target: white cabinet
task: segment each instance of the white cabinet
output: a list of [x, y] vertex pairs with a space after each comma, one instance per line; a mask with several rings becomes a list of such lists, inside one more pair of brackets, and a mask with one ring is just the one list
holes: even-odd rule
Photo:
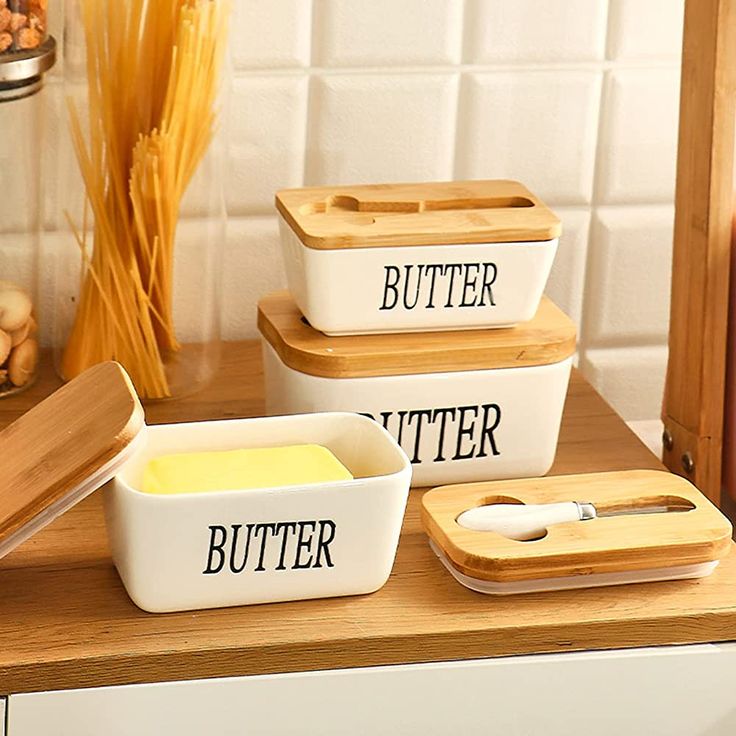
[[20, 695], [9, 697], [9, 736], [162, 736], [249, 736], [253, 734], [341, 736], [422, 734], [439, 736], [484, 734], [566, 736], [639, 736], [733, 736], [736, 732], [736, 644], [724, 644], [512, 657], [486, 660], [221, 679]]

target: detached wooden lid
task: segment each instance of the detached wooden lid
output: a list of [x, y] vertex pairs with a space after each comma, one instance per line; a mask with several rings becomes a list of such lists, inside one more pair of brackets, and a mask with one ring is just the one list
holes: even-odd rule
[[562, 229], [559, 218], [521, 183], [508, 180], [450, 182], [321, 187], [284, 190], [277, 193], [275, 202], [278, 210], [303, 243], [310, 248], [329, 250], [334, 249], [418, 245], [544, 241], [558, 238]]
[[[524, 581], [578, 575], [658, 569], [712, 562], [725, 556], [730, 548], [732, 524], [685, 478], [661, 471], [637, 470], [447, 486], [427, 491], [422, 500], [422, 523], [428, 534], [458, 571], [476, 579], [497, 582]], [[658, 506], [693, 507], [688, 511], [621, 515], [550, 525], [544, 538], [528, 542], [512, 540], [494, 532], [468, 530], [455, 521], [462, 512], [475, 507], [496, 503], [546, 504], [564, 501], [592, 502], [599, 512]]]
[[109, 480], [116, 472], [132, 442], [144, 427], [144, 413], [129, 378], [120, 365], [110, 362], [94, 366], [44, 400], [0, 433], [0, 452], [3, 469], [0, 479], [0, 557], [5, 554], [84, 497]]
[[574, 354], [576, 343], [576, 329], [574, 323], [548, 298], [544, 297], [535, 317], [529, 322], [510, 328], [424, 333], [410, 333], [330, 337], [312, 328], [302, 316], [288, 291], [280, 291], [263, 298], [258, 304], [258, 325], [261, 333], [286, 365], [295, 370], [315, 376], [339, 378], [400, 375], [534, 366], [559, 362]]

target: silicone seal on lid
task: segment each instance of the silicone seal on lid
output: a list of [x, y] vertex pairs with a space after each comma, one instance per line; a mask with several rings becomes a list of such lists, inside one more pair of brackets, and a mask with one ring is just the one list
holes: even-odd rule
[[0, 452], [3, 458], [3, 472], [0, 476], [0, 557], [4, 556], [113, 477], [134, 451], [145, 425], [144, 412], [129, 378], [120, 364], [108, 362], [94, 366], [58, 390], [0, 433]]

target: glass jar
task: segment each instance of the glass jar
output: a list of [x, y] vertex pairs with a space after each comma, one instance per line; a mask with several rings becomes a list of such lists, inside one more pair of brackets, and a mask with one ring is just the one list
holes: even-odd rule
[[[13, 52], [8, 43], [0, 55], [0, 127], [4, 145], [0, 147], [0, 170], [6, 185], [0, 198], [0, 397], [10, 396], [30, 386], [37, 376], [39, 362], [37, 286], [42, 200], [41, 160], [43, 149], [43, 129], [44, 107], [41, 91], [44, 73], [53, 65], [55, 58], [55, 43], [51, 38], [31, 49], [26, 46], [22, 52]], [[22, 39], [20, 31], [26, 28], [11, 10], [21, 6], [11, 0], [9, 5], [0, 1], [0, 41], [13, 30], [15, 37]]]
[[210, 381], [219, 366], [222, 259], [226, 234], [224, 175], [227, 142], [225, 114], [229, 75], [223, 73], [225, 62], [226, 4], [210, 0], [168, 3], [168, 10], [115, 0], [66, 0], [64, 92], [70, 103], [69, 121], [73, 144], [69, 159], [60, 163], [68, 183], [62, 195], [67, 231], [58, 249], [55, 286], [55, 363], [60, 376], [68, 381], [93, 364], [114, 359], [126, 368], [140, 396], [145, 399], [174, 398], [194, 392]]
[[47, 0], [0, 0], [0, 53], [31, 52], [41, 47], [47, 37]]

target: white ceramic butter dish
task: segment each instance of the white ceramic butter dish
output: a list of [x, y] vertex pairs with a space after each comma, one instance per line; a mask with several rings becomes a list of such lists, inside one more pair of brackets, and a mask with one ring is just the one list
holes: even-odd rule
[[495, 180], [434, 183], [320, 187], [279, 191], [276, 198], [288, 284], [301, 311], [316, 329], [331, 335], [472, 329], [513, 325], [531, 319], [536, 312], [554, 259], [561, 229], [559, 218], [518, 181]]
[[[104, 490], [105, 512], [113, 559], [128, 594], [139, 607], [152, 613], [370, 593], [385, 585], [394, 561], [410, 485], [411, 467], [407, 457], [388, 432], [366, 417], [348, 413], [338, 413], [146, 426], [142, 407], [124, 370], [115, 363], [104, 363], [84, 372], [0, 433], [6, 471], [0, 484], [0, 557], [6, 554], [90, 493], [112, 479]], [[352, 473], [353, 479], [280, 487], [160, 495], [140, 491], [144, 469], [150, 459], [170, 454], [314, 444], [327, 448]]]
[[329, 337], [308, 326], [288, 292], [279, 292], [259, 302], [259, 328], [263, 337], [267, 408], [268, 414], [288, 414], [318, 411], [352, 411], [369, 415], [392, 433], [412, 461], [414, 485], [422, 485], [543, 475], [552, 467], [576, 340], [576, 331], [573, 322], [545, 297], [532, 321], [513, 328], [421, 334], [415, 333], [337, 337]]
[[[149, 426], [141, 444], [105, 491], [106, 518], [115, 565], [132, 600], [146, 611], [161, 612], [372, 593], [384, 585], [392, 569], [410, 486], [411, 468], [407, 458], [387, 431], [368, 419], [348, 412]], [[145, 494], [138, 490], [145, 464], [153, 457], [176, 453], [295, 445], [308, 443], [324, 445], [356, 476], [351, 480], [301, 486], [167, 495]]]

